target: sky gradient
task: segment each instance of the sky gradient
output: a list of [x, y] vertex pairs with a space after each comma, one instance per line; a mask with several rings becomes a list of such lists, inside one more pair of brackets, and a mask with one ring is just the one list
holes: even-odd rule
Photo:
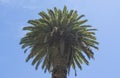
[[22, 30], [23, 27], [28, 25], [27, 21], [31, 19], [35, 19], [39, 18], [39, 17], [38, 13], [41, 11], [45, 11], [50, 8], [51, 9], [56, 6], [56, 7], [62, 9], [65, 5], [69, 8], [67, 9], [72, 9], [77, 10], [79, 14], [86, 14], [85, 19], [88, 19], [88, 24], [92, 25], [93, 27], [99, 29], [96, 33], [97, 39], [100, 43], [99, 48], [101, 49], [98, 51], [95, 50], [95, 60], [90, 59], [90, 64], [89, 66], [83, 65], [83, 69], [81, 72], [78, 68], [77, 71], [77, 76], [75, 77], [74, 73], [73, 69], [68, 77], [68, 78], [116, 78], [120, 78], [120, 48], [120, 40], [120, 24], [119, 26], [120, 20], [120, 1], [118, 0], [0, 0], [0, 45], [1, 43], [0, 52], [0, 78], [51, 78], [51, 75], [48, 73], [44, 74], [44, 71], [42, 71], [40, 65], [38, 70], [36, 72], [35, 67], [31, 65], [31, 61], [30, 60], [27, 64], [25, 61], [26, 57], [27, 56], [29, 52], [25, 54], [23, 52], [20, 45], [19, 44], [21, 38], [25, 35], [25, 31]]

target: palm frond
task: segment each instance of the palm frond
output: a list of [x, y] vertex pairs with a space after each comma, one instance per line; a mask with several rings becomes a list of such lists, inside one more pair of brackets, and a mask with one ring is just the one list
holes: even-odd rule
[[42, 70], [43, 68], [45, 72], [47, 71], [51, 72], [54, 68], [54, 59], [56, 59], [56, 54], [60, 55], [61, 56], [65, 59], [67, 63], [66, 68], [69, 75], [70, 69], [71, 68], [73, 68], [75, 71], [75, 76], [76, 74], [76, 66], [78, 66], [78, 68], [82, 69], [82, 64], [84, 64], [89, 65], [89, 61], [88, 59], [94, 58], [94, 53], [92, 49], [99, 49], [98, 46], [99, 43], [97, 41], [94, 30], [95, 31], [97, 31], [98, 30], [91, 27], [93, 26], [89, 25], [85, 25], [85, 24], [88, 20], [82, 18], [86, 15], [78, 15], [77, 11], [75, 10], [68, 10], [66, 6], [64, 6], [63, 10], [59, 9], [58, 10], [55, 6], [53, 9], [48, 9], [47, 12], [45, 12], [43, 11], [39, 13], [40, 17], [39, 19], [31, 20], [28, 21], [29, 24], [31, 24], [31, 26], [27, 26], [22, 29], [25, 30], [30, 31], [21, 39], [20, 44], [24, 50], [25, 54], [28, 50], [30, 52], [27, 57], [26, 60], [27, 63], [31, 58], [32, 60], [32, 65], [36, 65], [36, 67], [34, 68], [38, 69], [38, 67], [41, 63], [42, 65]]

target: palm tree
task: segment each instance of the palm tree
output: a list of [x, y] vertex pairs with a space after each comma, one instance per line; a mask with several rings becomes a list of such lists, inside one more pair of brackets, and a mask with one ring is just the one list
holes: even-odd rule
[[[25, 54], [28, 49], [30, 52], [26, 60], [27, 62], [31, 59], [33, 59], [32, 64], [32, 65], [36, 65], [36, 69], [38, 69], [38, 67], [42, 62], [42, 70], [43, 68], [45, 72], [47, 71], [52, 72], [52, 78], [67, 78], [67, 74], [69, 74], [70, 68], [73, 68], [75, 71], [75, 75], [76, 73], [76, 66], [82, 69], [81, 64], [85, 63], [87, 66], [89, 63], [89, 61], [87, 61], [91, 58], [94, 58], [94, 54], [92, 50], [94, 47], [94, 49], [98, 49], [97, 44], [98, 46], [98, 42], [96, 41], [95, 32], [92, 32], [97, 29], [94, 29], [90, 27], [92, 26], [83, 24], [87, 22], [86, 18], [85, 20], [81, 19], [85, 15], [78, 15], [77, 11], [72, 10], [68, 11], [65, 5], [63, 9], [63, 10], [58, 9], [55, 7], [54, 9], [50, 9], [46, 10], [48, 11], [47, 13], [43, 11], [38, 14], [42, 17], [38, 18], [40, 19], [30, 20], [27, 22], [32, 25], [30, 26], [24, 27], [23, 30], [27, 30], [30, 32], [26, 33], [25, 37], [22, 38], [20, 43], [25, 50]], [[87, 57], [89, 58], [86, 58]]]

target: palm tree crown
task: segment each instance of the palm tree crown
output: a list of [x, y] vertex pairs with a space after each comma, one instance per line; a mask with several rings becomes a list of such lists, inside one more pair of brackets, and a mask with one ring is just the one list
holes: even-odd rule
[[[88, 59], [91, 59], [89, 58], [94, 58], [94, 54], [92, 50], [93, 48], [98, 49], [97, 44], [98, 46], [98, 42], [96, 40], [95, 33], [96, 29], [93, 29], [92, 26], [83, 24], [87, 22], [86, 18], [85, 20], [81, 19], [85, 15], [78, 15], [77, 11], [71, 10], [67, 10], [66, 5], [63, 10], [58, 9], [55, 7], [54, 9], [50, 9], [46, 10], [48, 11], [47, 13], [43, 11], [38, 14], [42, 17], [38, 18], [40, 19], [30, 20], [27, 22], [32, 25], [30, 26], [24, 27], [23, 30], [29, 30], [29, 31], [21, 40], [20, 44], [22, 44], [22, 48], [25, 48], [25, 54], [28, 49], [29, 49], [30, 52], [26, 60], [27, 62], [31, 59], [33, 59], [32, 64], [32, 65], [36, 65], [36, 69], [38, 69], [38, 67], [41, 63], [42, 65], [42, 69], [50, 71], [53, 71], [55, 64], [55, 59], [57, 59], [57, 55], [60, 55], [65, 58], [66, 64], [66, 69], [68, 74], [71, 67], [76, 71], [76, 66], [77, 66], [81, 69], [82, 69], [81, 64], [84, 63], [87, 65], [89, 64]], [[86, 56], [88, 58], [87, 60]]]

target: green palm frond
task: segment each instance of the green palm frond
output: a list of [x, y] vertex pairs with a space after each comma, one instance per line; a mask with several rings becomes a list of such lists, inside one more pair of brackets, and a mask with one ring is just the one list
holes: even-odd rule
[[[92, 49], [98, 49], [98, 44], [99, 44], [96, 40], [95, 31], [98, 30], [91, 27], [93, 26], [87, 25], [84, 24], [89, 20], [82, 18], [86, 15], [78, 15], [77, 11], [72, 10], [68, 10], [66, 6], [62, 9], [64, 10], [57, 9], [56, 7], [53, 9], [48, 9], [47, 12], [45, 12], [43, 11], [38, 14], [42, 17], [41, 18], [33, 20], [29, 20], [28, 23], [32, 25], [31, 26], [27, 26], [22, 29], [25, 30], [30, 31], [21, 39], [20, 44], [21, 44], [23, 49], [25, 49], [25, 54], [27, 50], [28, 51], [31, 51], [26, 59], [26, 63], [27, 62], [31, 59], [33, 59], [32, 64], [32, 65], [36, 65], [36, 69], [38, 69], [38, 67], [41, 63], [42, 64], [42, 68], [46, 71], [45, 72], [48, 70], [49, 72], [52, 71], [54, 65], [53, 61], [55, 58], [56, 53], [57, 53], [63, 56], [66, 56], [67, 62], [67, 72], [69, 73], [71, 66], [75, 71], [75, 75], [76, 73], [76, 66], [78, 66], [78, 68], [82, 69], [82, 65], [83, 63], [87, 65], [89, 65], [89, 59], [94, 58], [94, 53]], [[88, 60], [87, 58], [85, 57], [88, 57]]]

